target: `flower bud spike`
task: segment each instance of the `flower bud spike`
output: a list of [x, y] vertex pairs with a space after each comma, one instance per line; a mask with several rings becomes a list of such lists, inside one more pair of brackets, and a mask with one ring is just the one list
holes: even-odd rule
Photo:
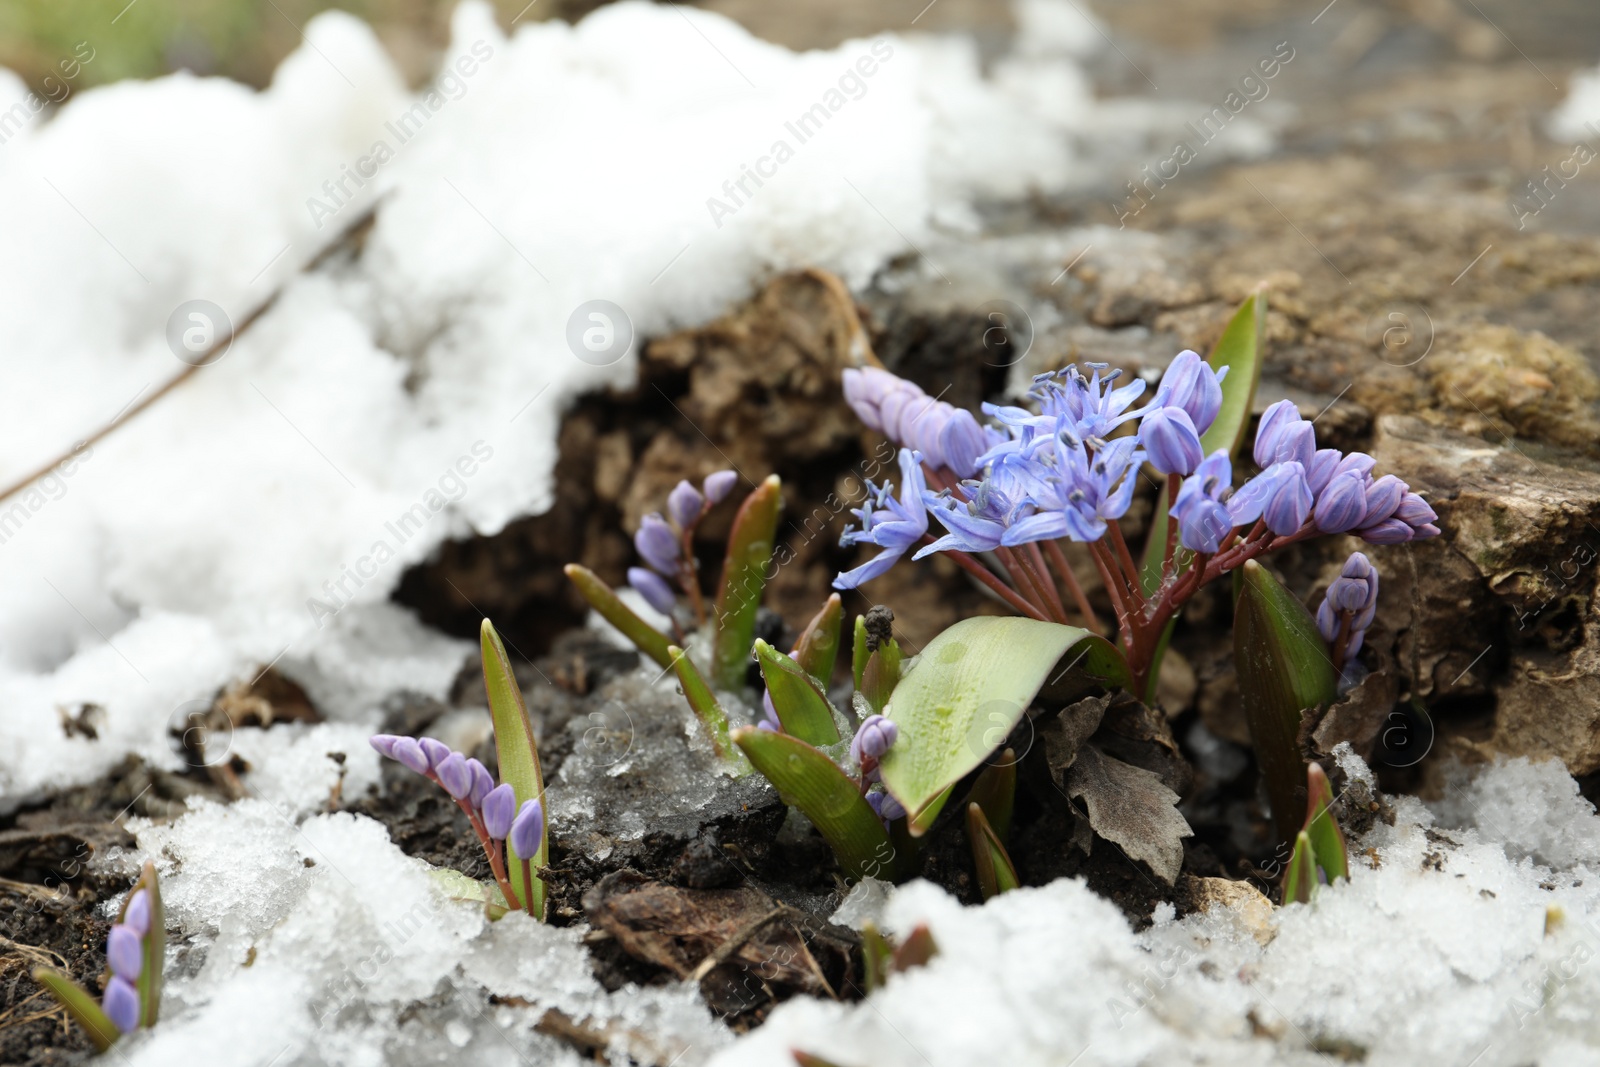
[[381, 755], [393, 759], [397, 759], [394, 749], [395, 745], [402, 739], [398, 736], [389, 734], [378, 734], [369, 738], [369, 745]]
[[873, 714], [862, 722], [850, 745], [851, 756], [859, 763], [865, 764], [869, 760], [876, 761], [886, 754], [898, 738], [899, 728], [893, 721], [880, 714]]

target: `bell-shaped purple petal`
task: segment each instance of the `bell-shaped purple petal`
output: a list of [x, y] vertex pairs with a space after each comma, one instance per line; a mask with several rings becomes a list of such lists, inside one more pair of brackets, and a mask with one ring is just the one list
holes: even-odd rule
[[452, 798], [459, 800], [468, 796], [472, 786], [472, 774], [465, 757], [458, 753], [453, 752], [434, 769], [434, 773], [443, 787]]
[[1353, 473], [1345, 473], [1332, 478], [1316, 500], [1314, 515], [1317, 528], [1325, 533], [1341, 533], [1354, 529], [1363, 524], [1367, 508], [1366, 490], [1363, 478]]
[[436, 768], [440, 762], [449, 756], [452, 750], [444, 743], [434, 738], [428, 737], [417, 738], [419, 745], [428, 759], [430, 768]]
[[1403, 544], [1418, 536], [1419, 532], [1400, 520], [1391, 518], [1370, 527], [1361, 529], [1356, 533], [1365, 541], [1372, 544], [1385, 545]]
[[119, 1031], [125, 1034], [133, 1032], [138, 1026], [140, 1010], [139, 994], [134, 986], [128, 979], [114, 975], [107, 984], [102, 999], [102, 1009]]
[[881, 715], [873, 714], [863, 720], [850, 745], [851, 756], [859, 763], [880, 759], [893, 745], [898, 737], [899, 729], [896, 723]]
[[393, 746], [393, 757], [408, 768], [419, 774], [426, 774], [430, 769], [429, 759], [417, 740], [409, 737], [400, 737]]
[[1366, 509], [1361, 527], [1373, 527], [1392, 517], [1399, 506], [1408, 488], [1405, 483], [1392, 475], [1385, 475], [1366, 486]]
[[517, 810], [515, 792], [512, 784], [504, 783], [494, 788], [484, 797], [482, 805], [482, 818], [486, 832], [491, 839], [504, 840], [509, 833]]
[[469, 801], [474, 809], [480, 809], [484, 800], [495, 786], [493, 778], [483, 763], [475, 758], [471, 758], [466, 761], [471, 778], [471, 785], [469, 791]]
[[1337, 639], [1340, 623], [1340, 616], [1330, 600], [1324, 598], [1317, 611], [1315, 616], [1318, 629], [1323, 639], [1331, 644]]
[[508, 838], [511, 847], [518, 857], [529, 860], [536, 855], [543, 841], [545, 823], [542, 805], [539, 799], [529, 799], [522, 804], [513, 821]]
[[852, 589], [888, 571], [927, 532], [928, 512], [923, 500], [926, 490], [921, 453], [902, 448], [899, 454], [901, 474], [901, 497], [897, 500], [889, 495], [887, 488], [872, 490], [873, 496], [863, 508], [856, 510], [862, 519], [862, 528], [847, 530], [840, 543], [845, 546], [869, 542], [885, 549], [867, 563], [837, 576], [833, 584], [835, 589]]
[[639, 529], [633, 537], [636, 549], [647, 564], [663, 575], [672, 575], [677, 572], [680, 555], [680, 544], [676, 534], [659, 513], [651, 513], [643, 518]]
[[397, 758], [394, 753], [394, 746], [401, 739], [398, 735], [386, 734], [379, 734], [369, 737], [369, 743], [379, 754], [392, 759]]
[[136, 931], [124, 924], [112, 925], [108, 936], [106, 953], [108, 964], [113, 974], [134, 982], [139, 978], [143, 964], [143, 944], [140, 936]]
[[662, 614], [671, 616], [676, 606], [676, 595], [668, 582], [655, 572], [646, 568], [630, 567], [627, 571], [628, 584], [639, 592], [650, 606]]
[[130, 898], [123, 912], [121, 923], [135, 932], [138, 937], [142, 938], [149, 933], [151, 921], [150, 898], [147, 889], [139, 888]]
[[972, 414], [965, 410], [956, 409], [942, 429], [939, 442], [939, 450], [942, 454], [945, 467], [959, 478], [966, 478], [977, 474], [980, 469], [979, 458], [988, 449], [988, 441], [983, 429]]
[[1375, 459], [1366, 453], [1358, 452], [1353, 452], [1346, 455], [1340, 460], [1333, 473], [1335, 474], [1354, 473], [1363, 477], [1369, 474], [1376, 463]]
[[686, 480], [681, 480], [669, 494], [667, 504], [668, 514], [674, 523], [681, 529], [686, 529], [698, 521], [705, 504], [705, 498], [695, 486]]
[[1140, 422], [1138, 438], [1150, 464], [1163, 474], [1188, 475], [1196, 469], [1204, 458], [1203, 448], [1194, 423], [1183, 408], [1168, 406], [1154, 409], [1143, 416]]
[[724, 470], [711, 473], [705, 478], [702, 486], [704, 494], [708, 502], [712, 505], [719, 503], [727, 497], [737, 483], [739, 477], [736, 471], [730, 470]]
[[925, 394], [907, 381], [900, 385], [907, 388], [897, 388], [885, 395], [879, 404], [881, 431], [884, 435], [897, 444], [904, 444], [903, 440], [898, 436], [901, 413], [904, 408], [919, 398], [925, 398]]

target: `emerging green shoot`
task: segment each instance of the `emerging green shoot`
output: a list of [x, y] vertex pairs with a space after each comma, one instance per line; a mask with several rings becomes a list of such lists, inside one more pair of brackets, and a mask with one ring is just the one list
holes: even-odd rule
[[1316, 864], [1314, 849], [1307, 833], [1301, 831], [1296, 835], [1294, 849], [1285, 874], [1281, 902], [1285, 905], [1292, 903], [1309, 903], [1317, 887]]
[[841, 741], [833, 709], [818, 679], [802, 667], [792, 658], [779, 652], [764, 641], [757, 639], [754, 645], [754, 654], [760, 666], [775, 711], [784, 732], [815, 745], [831, 745]]
[[835, 592], [807, 625], [794, 649], [794, 660], [804, 670], [819, 682], [825, 691], [832, 678], [840, 645], [843, 614], [842, 599]]
[[983, 809], [977, 802], [967, 805], [966, 818], [967, 835], [973, 856], [976, 876], [983, 899], [987, 900], [1001, 893], [1017, 888], [1020, 884], [1013, 864], [1000, 839], [986, 817]]
[[[517, 852], [514, 837], [506, 842], [506, 871], [514, 896], [507, 901], [521, 904], [530, 915], [543, 920], [546, 890], [543, 882], [531, 873], [548, 862], [547, 829], [543, 822], [544, 784], [535, 738], [525, 702], [502, 641], [488, 618], [483, 619], [480, 634], [484, 679], [491, 713], [501, 782], [512, 787], [515, 803], [510, 805], [512, 815], [531, 800], [539, 803], [541, 812], [537, 851], [527, 855]], [[494, 806], [485, 808], [480, 802], [480, 809], [493, 813]], [[490, 850], [492, 867], [497, 851]], [[508, 837], [509, 828], [500, 837]]]
[[563, 570], [587, 602], [642, 652], [664, 668], [671, 664], [668, 639], [648, 624], [619, 599], [611, 588], [589, 569], [577, 564], [568, 564]]

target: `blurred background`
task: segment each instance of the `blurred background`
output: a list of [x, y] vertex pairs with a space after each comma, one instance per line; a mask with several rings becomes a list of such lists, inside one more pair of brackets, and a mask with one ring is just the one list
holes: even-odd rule
[[[300, 43], [302, 26], [316, 13], [334, 7], [367, 19], [413, 83], [426, 79], [445, 38], [452, 0], [134, 0], [8, 0], [0, 6], [0, 62], [37, 87], [86, 34], [84, 28], [114, 16], [117, 34], [96, 34], [96, 57], [75, 81], [77, 88], [129, 77], [149, 77], [181, 69], [264, 86], [278, 62]], [[1337, 0], [1328, 14], [1340, 28], [1340, 49], [1352, 63], [1380, 69], [1397, 62], [1483, 61], [1525, 54], [1591, 62], [1600, 57], [1600, 5], [1590, 0]], [[998, 50], [1012, 29], [1012, 6], [1002, 0], [823, 0], [708, 0], [696, 6], [726, 14], [766, 39], [795, 48], [820, 48], [885, 29], [903, 30], [914, 17], [918, 30], [968, 32]], [[1183, 67], [1197, 56], [1216, 55], [1232, 40], [1259, 35], [1318, 14], [1327, 0], [1081, 0], [1082, 5], [1132, 44], [1131, 59], [1171, 57]], [[604, 0], [491, 0], [504, 27], [516, 21], [579, 18]]]

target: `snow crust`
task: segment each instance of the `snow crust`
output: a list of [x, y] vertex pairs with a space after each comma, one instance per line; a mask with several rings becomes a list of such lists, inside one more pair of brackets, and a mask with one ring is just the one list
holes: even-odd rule
[[1568, 96], [1552, 113], [1546, 125], [1550, 136], [1557, 139], [1592, 144], [1598, 136], [1595, 129], [1600, 128], [1600, 68], [1587, 71], [1578, 71], [1573, 74]]
[[1600, 1056], [1600, 820], [1560, 764], [1517, 760], [1455, 774], [1450, 798], [1433, 810], [1410, 797], [1389, 798], [1396, 818], [1354, 843], [1352, 880], [1322, 889], [1314, 903], [1276, 910], [1265, 947], [1242, 912], [1221, 908], [1133, 933], [1118, 910], [1074, 879], [1006, 894], [978, 908], [964, 908], [938, 888], [920, 881], [893, 891], [883, 921], [902, 931], [927, 922], [941, 950], [928, 967], [898, 976], [863, 1003], [846, 1005], [806, 999], [787, 1002], [762, 1027], [712, 1058], [713, 1065], [788, 1065], [792, 1046], [837, 1062], [901, 1067], [970, 1064], [1310, 1064], [1362, 1053], [1367, 1064], [1593, 1064]]
[[[403, 687], [440, 695], [463, 647], [421, 632], [385, 600], [404, 570], [449, 537], [488, 531], [549, 506], [558, 414], [577, 393], [631, 382], [633, 350], [580, 359], [568, 342], [569, 321], [582, 303], [604, 298], [623, 308], [636, 339], [715, 317], [775, 271], [820, 264], [860, 288], [888, 261], [974, 219], [973, 204], [1090, 178], [1086, 144], [1132, 150], [1177, 117], [1170, 104], [1096, 100], [1076, 59], [1100, 39], [1071, 0], [1026, 0], [1021, 45], [986, 75], [971, 41], [890, 35], [797, 55], [694, 7], [621, 2], [574, 25], [524, 22], [507, 39], [482, 2], [459, 7], [436, 85], [409, 92], [366, 25], [340, 12], [319, 16], [265, 91], [185, 74], [79, 92], [57, 111], [31, 115], [26, 86], [0, 71], [0, 482], [8, 481], [115, 418], [181, 367], [168, 343], [169, 320], [185, 301], [210, 300], [236, 323], [283, 284], [282, 298], [228, 352], [141, 416], [0, 509], [0, 805], [99, 775], [129, 752], [171, 765], [166, 724], [182, 707], [269, 662], [309, 687], [330, 717], [369, 724], [380, 696]], [[299, 267], [380, 197], [381, 209], [361, 252], [297, 277]], [[62, 735], [56, 708], [100, 703], [109, 724], [97, 743]]]

